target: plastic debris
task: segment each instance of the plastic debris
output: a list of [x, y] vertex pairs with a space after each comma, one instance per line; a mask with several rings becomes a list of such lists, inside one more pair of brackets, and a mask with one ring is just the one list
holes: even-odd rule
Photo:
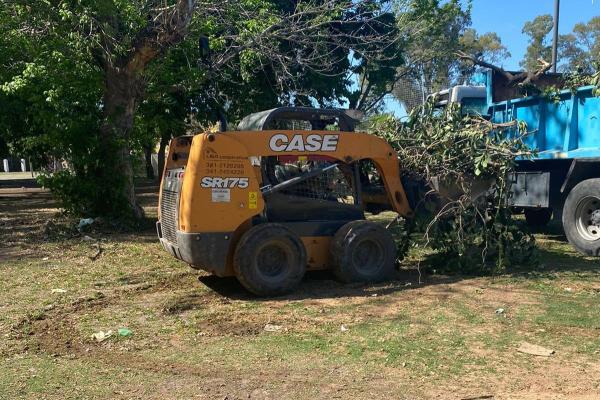
[[573, 289], [569, 287], [565, 287], [564, 290], [566, 292], [572, 292], [573, 290]]
[[268, 323], [264, 326], [264, 330], [268, 332], [277, 332], [282, 330], [284, 328], [281, 326]]
[[106, 332], [102, 331], [97, 332], [92, 335], [92, 338], [99, 342], [99, 343], [104, 341], [109, 338], [113, 335], [113, 331], [111, 330], [110, 330]]
[[544, 348], [544, 347], [525, 342], [522, 342], [517, 350], [519, 352], [523, 353], [538, 356], [549, 357], [556, 352], [552, 349]]
[[86, 218], [84, 219], [80, 219], [80, 221], [78, 225], [78, 230], [80, 230], [87, 226], [88, 226], [94, 223], [94, 219], [92, 218]]
[[498, 314], [503, 314], [505, 313], [505, 309], [503, 308], [497, 308], [499, 309], [495, 310], [495, 313]]
[[48, 261], [49, 259], [49, 257], [46, 257], [42, 258], [42, 261]]
[[341, 332], [345, 332], [348, 331], [348, 328], [344, 325], [342, 324], [340, 328]]
[[118, 335], [122, 337], [129, 337], [133, 335], [133, 332], [130, 330], [126, 328], [119, 328], [118, 331]]
[[53, 294], [63, 294], [67, 292], [67, 290], [59, 288], [55, 288], [57, 289], [52, 289], [51, 292]]

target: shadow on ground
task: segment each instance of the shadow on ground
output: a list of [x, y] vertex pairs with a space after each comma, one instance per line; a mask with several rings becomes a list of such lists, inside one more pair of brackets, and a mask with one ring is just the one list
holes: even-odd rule
[[419, 272], [415, 269], [403, 269], [397, 273], [395, 279], [385, 282], [369, 284], [362, 283], [346, 284], [336, 281], [330, 271], [311, 271], [307, 273], [297, 290], [288, 295], [276, 297], [263, 298], [252, 295], [233, 277], [221, 278], [212, 275], [200, 276], [198, 280], [219, 295], [233, 300], [250, 300], [289, 301], [311, 299], [366, 297], [374, 297], [386, 295], [397, 292], [434, 285], [447, 285], [470, 277], [458, 276], [424, 276], [419, 284]]

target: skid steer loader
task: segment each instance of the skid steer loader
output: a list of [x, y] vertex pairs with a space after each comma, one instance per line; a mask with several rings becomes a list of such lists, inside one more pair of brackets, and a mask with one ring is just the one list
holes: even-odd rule
[[218, 276], [235, 276], [245, 288], [256, 295], [269, 296], [287, 293], [297, 286], [307, 270], [332, 269], [337, 278], [346, 282], [362, 281], [369, 282], [384, 280], [394, 271], [396, 256], [395, 242], [387, 229], [365, 219], [365, 211], [377, 212], [388, 209], [409, 217], [412, 211], [401, 182], [399, 161], [396, 153], [386, 141], [370, 134], [353, 132], [357, 121], [349, 110], [325, 110], [306, 108], [280, 108], [250, 115], [242, 120], [236, 131], [200, 134], [175, 138], [171, 141], [160, 190], [158, 236], [166, 251], [195, 268], [208, 271]]

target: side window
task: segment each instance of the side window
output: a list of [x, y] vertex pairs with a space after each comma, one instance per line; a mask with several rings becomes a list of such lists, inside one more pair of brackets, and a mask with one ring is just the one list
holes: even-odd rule
[[284, 119], [280, 119], [278, 120], [274, 120], [270, 122], [268, 127], [265, 127], [265, 129], [272, 130], [312, 130], [312, 127], [309, 121], [302, 120]]
[[487, 99], [481, 98], [470, 97], [466, 97], [461, 100], [461, 113], [464, 115], [483, 115], [488, 113], [486, 108], [487, 104]]
[[[281, 193], [294, 196], [319, 200], [329, 201], [347, 204], [355, 204], [355, 194], [353, 182], [353, 176], [351, 167], [343, 163], [339, 163], [334, 167], [323, 171], [315, 176], [309, 177], [305, 179], [298, 179], [298, 182], [282, 190]], [[272, 163], [272, 171], [265, 171], [270, 177], [273, 186], [287, 182], [295, 178], [300, 178], [335, 164], [335, 162], [327, 160], [302, 159], [302, 157], [295, 159], [283, 157], [277, 159], [275, 163]]]
[[264, 130], [303, 130], [307, 131], [314, 130], [318, 130], [339, 131], [340, 129], [338, 120], [336, 118], [326, 117], [328, 118], [316, 119], [311, 121], [296, 119], [276, 119], [269, 122], [268, 126], [265, 127]]
[[379, 171], [373, 161], [369, 159], [365, 159], [360, 161], [359, 168], [359, 173], [361, 185], [362, 189], [368, 188], [383, 187], [384, 184]]

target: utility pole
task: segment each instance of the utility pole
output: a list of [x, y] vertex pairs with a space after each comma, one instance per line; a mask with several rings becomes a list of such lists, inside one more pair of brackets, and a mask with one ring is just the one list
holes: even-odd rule
[[554, 21], [554, 30], [552, 52], [552, 70], [555, 74], [557, 72], [558, 50], [559, 27], [560, 7], [560, 0], [555, 0]]

